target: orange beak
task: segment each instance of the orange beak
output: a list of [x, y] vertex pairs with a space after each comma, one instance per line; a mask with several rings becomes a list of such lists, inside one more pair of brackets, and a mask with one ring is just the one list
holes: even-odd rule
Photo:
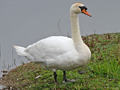
[[89, 14], [87, 10], [83, 9], [82, 12], [83, 13], [91, 17], [93, 16]]

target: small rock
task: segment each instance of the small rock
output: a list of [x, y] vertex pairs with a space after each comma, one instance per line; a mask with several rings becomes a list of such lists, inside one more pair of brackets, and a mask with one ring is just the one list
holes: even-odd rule
[[86, 72], [84, 71], [78, 70], [79, 75], [80, 74], [84, 74]]
[[3, 73], [8, 73], [8, 71], [2, 70], [4, 71], [0, 71]]
[[37, 79], [41, 77], [41, 75], [40, 75], [36, 77], [34, 78]]
[[4, 77], [8, 75], [9, 74], [3, 74], [2, 77]]

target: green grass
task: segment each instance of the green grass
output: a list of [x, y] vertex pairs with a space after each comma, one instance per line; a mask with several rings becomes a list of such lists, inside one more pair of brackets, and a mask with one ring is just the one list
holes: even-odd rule
[[[15, 88], [19, 88], [25, 90], [119, 90], [120, 88], [120, 33], [110, 33], [101, 35], [94, 34], [89, 36], [83, 37], [84, 42], [90, 47], [92, 54], [91, 60], [88, 64], [88, 65], [82, 68], [79, 68], [78, 69], [70, 71], [67, 71], [67, 78], [72, 79], [76, 79], [80, 78], [79, 80], [74, 82], [63, 84], [62, 81], [63, 75], [62, 71], [58, 70], [57, 72], [58, 76], [58, 80], [60, 85], [56, 85], [54, 81], [53, 74], [53, 72], [51, 71], [45, 70], [38, 65], [33, 63], [30, 63], [17, 67], [9, 72], [4, 78], [3, 76], [3, 81], [8, 84], [6, 85], [9, 87], [11, 86]], [[81, 70], [85, 70], [85, 74], [80, 75], [78, 72], [79, 69]], [[36, 75], [37, 76], [40, 75], [42, 76], [38, 79], [35, 79]], [[7, 82], [11, 82], [10, 84]]]

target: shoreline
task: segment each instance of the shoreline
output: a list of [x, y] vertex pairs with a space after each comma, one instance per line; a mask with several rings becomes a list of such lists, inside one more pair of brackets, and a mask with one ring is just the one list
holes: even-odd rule
[[[81, 89], [107, 89], [105, 88], [114, 89], [115, 84], [116, 85], [120, 83], [119, 79], [117, 79], [119, 76], [119, 71], [120, 65], [119, 67], [120, 58], [119, 56], [120, 52], [119, 48], [120, 42], [120, 33], [107, 33], [109, 34], [104, 34], [100, 35], [94, 34], [88, 36], [82, 37], [84, 41], [90, 48], [92, 53], [92, 57], [91, 60], [87, 66], [85, 70], [86, 70], [86, 73], [82, 75], [79, 75], [78, 72], [76, 72], [77, 69], [70, 72], [68, 70], [67, 75], [68, 75], [67, 77], [71, 79], [71, 77], [75, 78], [79, 77], [81, 78], [78, 82], [72, 83], [67, 86], [67, 84], [62, 86], [55, 86], [55, 84], [53, 78], [53, 73], [40, 67], [40, 65], [32, 63], [32, 62], [21, 65], [9, 71], [5, 76], [0, 78], [0, 84], [6, 86], [6, 88], [10, 88], [11, 86], [14, 90], [15, 89], [19, 88], [29, 90], [30, 87], [32, 89], [30, 90], [34, 90], [34, 88], [40, 88], [36, 90], [40, 90], [43, 88], [48, 88], [45, 90], [49, 90], [49, 88], [52, 90], [54, 90], [55, 87], [59, 89], [59, 90], [63, 89], [63, 90], [67, 88], [68, 89], [76, 89], [77, 86], [81, 87]], [[61, 76], [62, 71], [58, 71], [58, 82], [59, 80], [61, 84], [62, 82], [62, 74]], [[36, 81], [35, 77], [40, 76]], [[108, 87], [108, 84], [113, 86]], [[79, 68], [82, 70], [85, 68]], [[106, 73], [109, 71], [110, 71], [108, 74]], [[113, 85], [113, 82], [117, 82], [115, 83]], [[104, 86], [104, 87], [102, 86], [103, 84]], [[118, 86], [117, 86], [118, 88], [120, 87]], [[106, 67], [107, 64], [107, 69]], [[116, 70], [113, 69], [115, 68]], [[95, 81], [97, 80], [98, 82]], [[71, 87], [73, 88], [68, 88]], [[109, 51], [109, 55], [108, 53]], [[109, 65], [108, 63], [109, 61]], [[2, 78], [2, 82], [1, 80]], [[112, 78], [113, 77], [115, 78]]]

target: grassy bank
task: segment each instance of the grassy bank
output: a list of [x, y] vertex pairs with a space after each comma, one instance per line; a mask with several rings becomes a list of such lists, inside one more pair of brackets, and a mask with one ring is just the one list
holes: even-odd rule
[[[89, 36], [83, 37], [84, 42], [90, 47], [92, 54], [91, 60], [86, 67], [77, 69], [72, 71], [68, 71], [67, 73], [67, 77], [70, 79], [76, 79], [81, 78], [77, 81], [65, 84], [62, 84], [62, 78], [63, 74], [62, 71], [58, 70], [57, 72], [58, 76], [58, 80], [61, 85], [57, 85], [54, 83], [53, 72], [51, 71], [45, 70], [38, 65], [33, 63], [28, 63], [24, 65], [17, 67], [9, 72], [8, 75], [4, 76], [0, 82], [7, 85], [7, 87], [20, 88], [20, 89], [31, 90], [80, 90], [84, 89], [89, 90], [97, 89], [102, 90], [110, 89], [115, 90], [119, 90], [120, 86], [120, 33], [110, 33], [108, 34], [99, 35], [95, 34]], [[80, 75], [77, 70], [81, 70], [85, 71], [85, 74]], [[34, 78], [38, 76], [40, 77], [37, 79]]]

